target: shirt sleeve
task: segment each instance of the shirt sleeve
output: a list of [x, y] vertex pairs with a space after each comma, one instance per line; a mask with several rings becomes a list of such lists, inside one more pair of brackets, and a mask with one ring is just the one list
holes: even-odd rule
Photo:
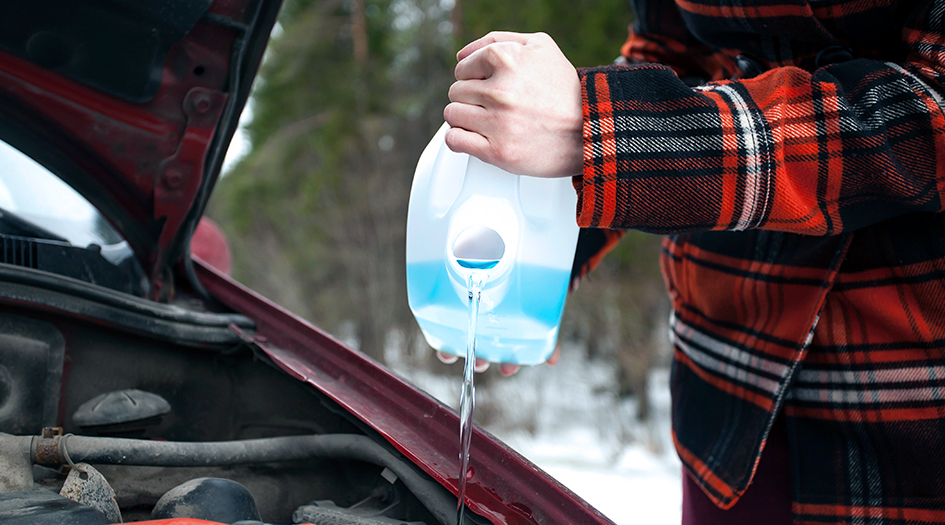
[[908, 60], [897, 63], [860, 58], [810, 71], [794, 67], [779, 67], [752, 79], [713, 82], [691, 89], [667, 65], [647, 64], [625, 67], [612, 66], [579, 70], [584, 108], [584, 172], [573, 179], [578, 195], [578, 222], [581, 227], [634, 228], [661, 234], [703, 230], [740, 230], [756, 228], [815, 235], [838, 234], [910, 212], [941, 212], [945, 201], [945, 116], [942, 109], [942, 82], [945, 78], [945, 40], [940, 7], [923, 1], [902, 34], [909, 51]]

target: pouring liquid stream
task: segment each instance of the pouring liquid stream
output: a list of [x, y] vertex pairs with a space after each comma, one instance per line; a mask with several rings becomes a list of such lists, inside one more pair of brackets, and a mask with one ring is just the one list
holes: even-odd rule
[[474, 385], [476, 336], [478, 321], [478, 316], [482, 286], [487, 275], [486, 271], [496, 266], [499, 260], [465, 259], [457, 259], [460, 266], [474, 270], [467, 279], [467, 285], [469, 305], [469, 312], [467, 332], [467, 345], [460, 403], [460, 469], [458, 481], [457, 525], [463, 525], [464, 517], [465, 497], [473, 421], [473, 413], [475, 401], [475, 389]]

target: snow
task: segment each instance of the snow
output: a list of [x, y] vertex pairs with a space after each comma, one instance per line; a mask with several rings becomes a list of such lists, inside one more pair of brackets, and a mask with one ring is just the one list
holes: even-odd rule
[[[565, 344], [558, 365], [525, 368], [515, 376], [477, 387], [477, 409], [490, 411], [490, 422], [485, 428], [547, 472], [619, 525], [643, 523], [651, 525], [678, 525], [681, 521], [681, 466], [672, 448], [670, 432], [668, 370], [658, 369], [651, 372], [649, 378], [652, 418], [646, 422], [636, 420], [636, 399], [620, 399], [611, 392], [616, 392], [613, 363], [586, 360], [580, 346]], [[411, 367], [401, 352], [393, 351], [384, 356], [398, 373], [452, 407], [458, 404], [462, 360], [455, 365], [456, 377], [445, 377]]]
[[630, 445], [614, 460], [610, 459], [591, 430], [573, 428], [558, 436], [541, 435], [534, 437], [515, 436], [503, 440], [619, 525], [639, 523], [677, 525], [681, 522], [680, 467], [674, 457], [656, 454], [639, 444]]

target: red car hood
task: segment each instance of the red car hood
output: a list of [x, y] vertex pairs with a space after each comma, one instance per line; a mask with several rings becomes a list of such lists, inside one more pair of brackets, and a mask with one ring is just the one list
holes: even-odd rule
[[282, 0], [42, 0], [30, 2], [10, 2], [0, 20], [0, 138], [45, 165], [96, 205], [130, 243], [151, 281], [150, 297], [158, 300], [169, 293], [172, 266], [188, 256], [187, 246], [220, 171], [224, 154], [236, 127]]

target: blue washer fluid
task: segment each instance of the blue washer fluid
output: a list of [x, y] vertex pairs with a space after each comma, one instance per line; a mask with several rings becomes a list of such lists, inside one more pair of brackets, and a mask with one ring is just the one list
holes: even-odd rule
[[575, 219], [576, 196], [570, 178], [546, 179], [510, 174], [467, 155], [450, 151], [443, 140], [448, 127], [444, 125], [429, 144], [419, 160], [412, 187], [408, 211], [406, 258], [408, 303], [428, 343], [435, 349], [460, 356], [466, 353], [469, 302], [467, 281], [473, 271], [483, 280], [476, 338], [476, 356], [490, 361], [532, 365], [544, 362], [554, 350], [565, 302], [578, 231]]

